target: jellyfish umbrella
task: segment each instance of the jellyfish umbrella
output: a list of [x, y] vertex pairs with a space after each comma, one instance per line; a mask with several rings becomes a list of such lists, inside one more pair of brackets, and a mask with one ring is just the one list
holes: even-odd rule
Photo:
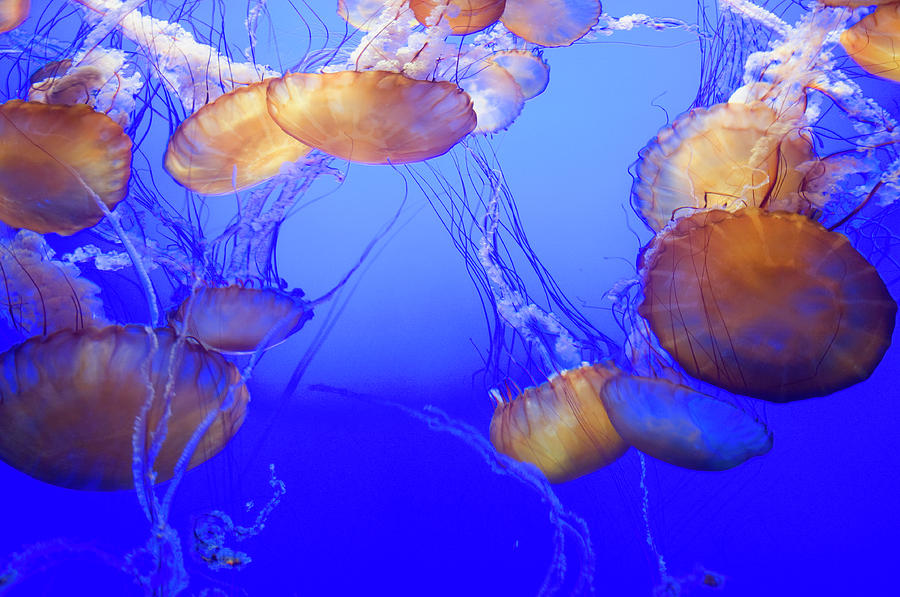
[[30, 0], [0, 0], [0, 33], [4, 33], [16, 28], [28, 17], [30, 10]]
[[692, 376], [733, 392], [777, 402], [825, 395], [862, 381], [872, 373], [890, 344], [897, 306], [875, 269], [850, 244], [846, 238], [801, 215], [748, 208], [734, 213], [718, 210], [703, 212], [678, 220], [654, 239], [642, 257], [643, 303], [637, 308], [673, 359]]
[[231, 406], [217, 414], [189, 460], [189, 467], [197, 466], [217, 454], [242, 426], [249, 396], [236, 368], [221, 357], [192, 342], [178, 342], [170, 329], [153, 332], [135, 325], [60, 331], [51, 335], [29, 339], [0, 356], [0, 460], [43, 482], [74, 489], [106, 491], [133, 488], [132, 465], [133, 461], [132, 438], [135, 422], [151, 391], [155, 395], [147, 419], [147, 442], [166, 410], [167, 392], [172, 392], [167, 435], [154, 465], [160, 482], [171, 478], [187, 443], [206, 416], [231, 399]]
[[302, 327], [313, 315], [312, 307], [295, 293], [291, 294], [272, 289], [259, 289], [233, 285], [225, 287], [203, 287], [186, 299], [169, 318], [173, 326], [196, 339], [208, 349], [223, 353], [242, 354], [270, 348], [282, 342]]
[[454, 82], [414, 80], [397, 73], [381, 71], [345, 71], [325, 74], [294, 73], [270, 82], [267, 96], [270, 115], [286, 132], [301, 142], [343, 159], [370, 164], [399, 164], [425, 160], [443, 154], [476, 127], [476, 118], [471, 99]]
[[531, 99], [542, 93], [549, 83], [549, 67], [545, 61], [531, 52], [524, 50], [510, 50], [493, 53], [489, 59], [490, 63], [496, 64], [505, 69], [514, 79], [519, 86], [525, 100]]
[[494, 62], [488, 61], [479, 67], [476, 73], [459, 81], [460, 87], [471, 97], [474, 111], [477, 116], [477, 125], [473, 132], [484, 134], [498, 132], [508, 127], [520, 115], [525, 100], [521, 87], [510, 72]]
[[799, 197], [805, 176], [798, 166], [815, 158], [811, 140], [795, 127], [781, 125], [776, 111], [761, 102], [747, 103], [726, 103], [692, 110], [658, 133], [657, 137], [641, 150], [635, 168], [635, 180], [632, 189], [633, 204], [638, 214], [653, 231], [660, 231], [671, 219], [688, 215], [692, 209], [738, 209], [749, 206], [790, 207], [790, 211], [803, 211], [804, 203]]
[[528, 388], [514, 400], [497, 404], [490, 426], [490, 440], [498, 451], [520, 461], [531, 463], [538, 467], [551, 482], [559, 483], [577, 478], [615, 462], [629, 447], [613, 427], [598, 393], [606, 382], [619, 372], [615, 367], [597, 364], [564, 371], [540, 386]]
[[294, 162], [308, 153], [311, 148], [288, 135], [269, 117], [266, 105], [267, 80], [234, 89], [201, 108], [181, 123], [170, 139], [164, 161], [167, 171], [183, 186], [201, 194], [218, 195], [241, 190], [277, 175], [282, 164], [286, 162]]
[[98, 327], [106, 325], [99, 287], [81, 275], [76, 264], [54, 259], [54, 253], [43, 236], [27, 230], [20, 230], [10, 241], [0, 240], [0, 314], [23, 339], [64, 329], [76, 329], [88, 326]]
[[[876, 10], [842, 33], [840, 41], [848, 55], [869, 73], [895, 81], [900, 82], [900, 1], [876, 7]], [[880, 4], [876, 2], [868, 2], [865, 4]]]
[[110, 209], [125, 197], [131, 170], [131, 141], [120, 126], [104, 114], [96, 112], [86, 105], [57, 105], [11, 100], [0, 106], [0, 220], [11, 226], [46, 233], [69, 235], [94, 225], [104, 216], [96, 201], [97, 196]]
[[686, 469], [713, 471], [730, 469], [741, 464], [750, 458], [768, 453], [772, 446], [772, 435], [763, 424], [740, 409], [728, 403], [667, 380], [632, 376], [622, 374], [608, 381], [600, 394], [614, 428], [628, 444], [657, 459]]
[[50, 63], [32, 76], [32, 84], [28, 94], [29, 101], [37, 101], [50, 104], [90, 104], [92, 99], [92, 92], [101, 89], [105, 83], [105, 79], [100, 69], [91, 65], [80, 66], [70, 70], [71, 60]]
[[819, 0], [824, 6], [841, 7], [857, 7], [879, 5], [889, 4], [897, 2], [897, 0]]
[[432, 14], [435, 8], [442, 4], [448, 6], [447, 11], [459, 11], [455, 16], [448, 16], [447, 20], [453, 34], [462, 35], [478, 32], [498, 21], [504, 11], [506, 0], [448, 0], [425, 0], [410, 0], [410, 7], [413, 11], [417, 20], [424, 25], [428, 24], [427, 20]]
[[601, 1], [597, 0], [507, 0], [501, 21], [511, 32], [529, 42], [548, 47], [568, 46], [584, 36], [597, 24], [602, 11]]

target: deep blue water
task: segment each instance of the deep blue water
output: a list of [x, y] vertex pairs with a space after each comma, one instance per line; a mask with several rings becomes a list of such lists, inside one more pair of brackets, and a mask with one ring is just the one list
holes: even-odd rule
[[[245, 425], [222, 453], [185, 476], [174, 501], [171, 524], [181, 537], [192, 596], [214, 587], [229, 595], [536, 595], [552, 560], [553, 534], [547, 500], [511, 475], [498, 474], [476, 447], [485, 440], [493, 407], [480, 360], [490, 343], [482, 301], [450, 234], [407, 170], [339, 162], [346, 180], [314, 187], [308, 196], [319, 198], [287, 217], [277, 239], [279, 275], [312, 298], [326, 292], [349, 270], [369, 242], [404, 202], [399, 220], [335, 302], [333, 326], [317, 351], [307, 352], [318, 331], [329, 326], [332, 304], [325, 304], [305, 328], [261, 359], [249, 383], [252, 399]], [[894, 595], [899, 476], [896, 383], [900, 360], [894, 345], [869, 380], [833, 395], [784, 405], [754, 403], [753, 410], [775, 434], [773, 451], [728, 472], [691, 472], [648, 458], [649, 529], [671, 576], [684, 579], [683, 595], [714, 593], [698, 581], [707, 570], [724, 580], [722, 595]], [[622, 342], [605, 295], [617, 280], [633, 276], [637, 251], [651, 236], [627, 206], [631, 183], [628, 167], [659, 128], [690, 107], [698, 90], [700, 50], [692, 31], [645, 29], [544, 52], [552, 73], [548, 90], [530, 102], [510, 129], [488, 140], [518, 208], [518, 218], [535, 253], [573, 303], [599, 330]], [[53, 487], [0, 463], [0, 572], [21, 571], [7, 595], [140, 595], [143, 589], [119, 569], [122, 556], [146, 543], [150, 530], [133, 492], [93, 493]], [[647, 545], [638, 456], [632, 449], [618, 463], [553, 489], [564, 507], [586, 521], [595, 558], [593, 587], [597, 595], [650, 595], [660, 581], [658, 563]], [[229, 544], [253, 558], [242, 570], [210, 571], [194, 553], [190, 529], [201, 514], [217, 509], [248, 526], [273, 492], [268, 483], [270, 463], [287, 490], [257, 536]], [[271, 65], [281, 71], [299, 59], [308, 39], [314, 48], [326, 45], [325, 28], [344, 34], [330, 1], [314, 0], [308, 8], [270, 2], [272, 28], [260, 36]], [[246, 46], [245, 5], [199, 2], [187, 21], [216, 40], [221, 32], [237, 49]], [[162, 169], [161, 157], [170, 130], [162, 113], [138, 144], [148, 168], [135, 172], [177, 201], [186, 195]], [[696, 22], [695, 3], [607, 1], [603, 9], [612, 16], [638, 12]], [[99, 281], [121, 313], [145, 322], [141, 296], [128, 273]], [[430, 404], [479, 433], [480, 440], [461, 437], [410, 413], [424, 413]], [[210, 231], [234, 215], [233, 200], [206, 199], [201, 218]], [[571, 535], [566, 536], [567, 571], [559, 594], [569, 594], [584, 563]], [[24, 31], [50, 22], [63, 4], [35, 1]], [[862, 76], [861, 84], [887, 106], [897, 109], [897, 89]], [[450, 156], [435, 160], [460, 193], [467, 185]], [[290, 372], [306, 356], [312, 357], [296, 391], [284, 395]], [[517, 261], [524, 282], [540, 303], [543, 293], [527, 263]], [[79, 241], [49, 237], [64, 253]], [[171, 6], [154, 2], [156, 14], [171, 14]], [[309, 20], [311, 34], [295, 20], [300, 12]], [[886, 280], [897, 297], [897, 276]], [[24, 562], [9, 558], [29, 550]]]

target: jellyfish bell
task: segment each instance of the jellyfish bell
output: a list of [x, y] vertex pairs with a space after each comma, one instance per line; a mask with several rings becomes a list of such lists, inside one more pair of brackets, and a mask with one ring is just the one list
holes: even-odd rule
[[363, 31], [369, 31], [377, 21], [377, 17], [385, 10], [393, 8], [395, 18], [408, 18], [413, 21], [414, 15], [408, 14], [408, 8], [401, 6], [397, 0], [338, 0], [338, 14], [352, 26]]
[[311, 148], [287, 134], [269, 117], [266, 105], [266, 92], [269, 79], [234, 89], [201, 108], [181, 123], [170, 139], [164, 159], [164, 167], [180, 184], [198, 193], [212, 195], [221, 195], [244, 189], [275, 176], [285, 162], [294, 162], [306, 155]]
[[179, 307], [170, 315], [169, 321], [172, 326], [195, 339], [208, 349], [229, 354], [244, 354], [271, 348], [283, 342], [313, 317], [312, 305], [302, 299], [302, 292], [287, 293], [274, 289], [244, 287], [239, 285], [231, 285], [224, 287], [213, 287], [203, 286], [183, 301]]
[[91, 65], [81, 66], [71, 69], [62, 62], [57, 62], [50, 65], [59, 65], [55, 74], [49, 74], [55, 71], [47, 71], [47, 76], [37, 78], [39, 74], [44, 74], [44, 68], [32, 77], [33, 81], [28, 94], [28, 100], [52, 104], [91, 104], [92, 92], [101, 89], [107, 80], [100, 69]]
[[733, 468], [753, 457], [767, 453], [772, 448], [772, 435], [765, 425], [735, 406], [668, 380], [634, 376], [621, 374], [608, 381], [600, 394], [612, 424], [624, 441], [646, 454], [660, 460], [680, 467], [694, 470], [717, 471]]
[[864, 380], [873, 372], [890, 344], [897, 306], [877, 272], [854, 248], [843, 235], [828, 230], [803, 215], [749, 208], [732, 213], [720, 210], [702, 212], [678, 220], [655, 238], [642, 256], [643, 300], [638, 309], [666, 351], [689, 375], [735, 393], [778, 402], [826, 395]]
[[889, 4], [897, 2], [897, 0], [819, 0], [819, 2], [825, 6], [838, 7], [858, 7], [878, 5]]
[[809, 199], [801, 195], [805, 183], [815, 170], [816, 157], [810, 136], [797, 126], [781, 121], [781, 115], [762, 102], [743, 103], [729, 102], [690, 111], [659, 132], [658, 136], [639, 152], [632, 190], [633, 205], [638, 214], [652, 230], [659, 231], [672, 219], [688, 215], [692, 209], [720, 209], [731, 210], [760, 205], [803, 212], [810, 210]]
[[0, 0], [0, 33], [8, 32], [22, 24], [28, 16], [30, 11], [30, 0]]
[[21, 339], [48, 334], [64, 329], [78, 329], [89, 326], [102, 326], [106, 325], [99, 287], [82, 276], [77, 265], [56, 259], [53, 251], [42, 236], [27, 230], [19, 230], [10, 240], [0, 238], [0, 315]]
[[98, 197], [110, 210], [126, 196], [131, 171], [131, 141], [120, 126], [104, 114], [96, 112], [86, 105], [55, 105], [17, 100], [10, 100], [0, 106], [0, 220], [15, 228], [25, 228], [37, 232], [70, 235], [96, 224], [105, 215], [96, 202]]
[[133, 488], [133, 459], [132, 438], [136, 420], [152, 389], [154, 396], [147, 418], [147, 444], [167, 407], [167, 391], [171, 397], [166, 439], [154, 464], [158, 481], [170, 480], [191, 436], [209, 414], [221, 408], [190, 457], [189, 468], [199, 465], [218, 453], [240, 428], [245, 416], [249, 395], [237, 369], [221, 357], [190, 341], [177, 342], [173, 331], [164, 329], [152, 332], [138, 325], [63, 330], [47, 336], [32, 338], [0, 355], [0, 366], [5, 374], [0, 379], [0, 460], [41, 481], [72, 489], [106, 491]]
[[[841, 34], [840, 42], [849, 56], [867, 72], [891, 80], [900, 82], [900, 2], [886, 4], [882, 3], [874, 11]], [[879, 4], [874, 1], [866, 4]]]
[[490, 57], [489, 61], [505, 69], [514, 79], [519, 86], [525, 100], [532, 99], [543, 92], [549, 84], [549, 66], [542, 58], [527, 50], [508, 50], [493, 53]]
[[509, 71], [495, 63], [489, 61], [478, 66], [475, 74], [460, 79], [459, 86], [471, 97], [474, 112], [477, 118], [477, 125], [472, 132], [484, 134], [499, 132], [512, 124], [522, 111], [525, 99], [521, 87]]
[[553, 484], [571, 480], [607, 466], [624, 454], [628, 446], [612, 426], [598, 393], [606, 382], [619, 372], [614, 366], [597, 364], [564, 371], [537, 387], [530, 387], [513, 400], [501, 402], [496, 407], [490, 426], [490, 440], [498, 451], [518, 461], [529, 462], [537, 466]]
[[382, 71], [344, 71], [324, 74], [296, 73], [269, 82], [267, 99], [269, 114], [280, 127], [297, 140], [334, 156], [351, 161], [372, 164], [400, 164], [425, 160], [443, 154], [475, 128], [477, 120], [470, 97], [455, 84], [447, 81], [414, 80], [398, 73]]
[[507, 0], [505, 8], [500, 21], [514, 34], [529, 42], [548, 47], [568, 46], [584, 36], [597, 24], [602, 11], [601, 1], [597, 0]]
[[429, 25], [428, 19], [433, 15], [436, 8], [442, 5], [447, 6], [446, 13], [442, 13], [442, 18], [447, 18], [453, 34], [464, 35], [481, 31], [498, 21], [504, 11], [506, 0], [410, 0], [409, 4], [419, 22], [424, 25]]

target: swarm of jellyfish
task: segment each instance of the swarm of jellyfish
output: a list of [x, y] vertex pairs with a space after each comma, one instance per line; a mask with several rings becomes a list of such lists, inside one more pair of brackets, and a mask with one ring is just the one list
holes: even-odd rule
[[[249, 385], [258, 362], [331, 308], [289, 377], [283, 396], [292, 397], [338, 316], [341, 293], [355, 283], [404, 212], [402, 208], [373, 233], [356, 260], [334, 274], [329, 291], [313, 298], [281, 276], [276, 257], [283, 222], [305, 207], [322, 184], [339, 193], [353, 163], [392, 169], [423, 195], [461, 255], [484, 306], [488, 340], [480, 374], [495, 411], [480, 431], [431, 407], [417, 409], [370, 395], [342, 394], [404, 414], [463, 441], [499, 475], [508, 475], [539, 495], [551, 512], [555, 548], [540, 594], [593, 591], [592, 541], [584, 521], [563, 506], [551, 487], [612, 467], [633, 448], [640, 461], [643, 523], [659, 573], [657, 594], [679, 594], [683, 585], [721, 586], [723, 578], [709, 571], [671, 576], [650, 531], [646, 459], [697, 471], [727, 471], [774, 450], [774, 433], [741, 396], [777, 403], [822, 397], [867, 380], [890, 348], [897, 307], [884, 276], [892, 246], [870, 228], [895, 209], [900, 190], [900, 131], [888, 110], [866, 95], [854, 79], [858, 73], [900, 82], [900, 2], [823, 1], [809, 4], [794, 24], [747, 0], [718, 0], [722, 20], [748, 26], [730, 30], [738, 37], [698, 35], [704, 69], [695, 103], [636, 151], [630, 207], [652, 236], [636, 257], [635, 276], [605, 293], [622, 337], [614, 339], [568, 297], [530, 245], [492, 144], [551, 83], [544, 48], [562, 48], [639, 26], [662, 30], [686, 24], [639, 14], [613, 17], [595, 0], [340, 0], [334, 8], [347, 24], [341, 36], [293, 56], [279, 71], [254, 59], [261, 3], [256, 3], [245, 23], [252, 45], [242, 58], [135, 0], [81, 0], [52, 3], [55, 15], [20, 1], [0, 2], [9, 93], [0, 106], [0, 299], [4, 331], [0, 359], [0, 461], [42, 482], [72, 490], [133, 492], [151, 528], [147, 542], [120, 558], [102, 556], [132, 576], [148, 595], [177, 595], [190, 585], [180, 531], [169, 521], [173, 500], [184, 475], [217, 457], [252, 415]], [[188, 547], [211, 570], [242, 569], [254, 559], [233, 544], [259, 534], [287, 491], [271, 467], [272, 496], [249, 527], [219, 509], [196, 516]], [[49, 547], [34, 546], [17, 553], [0, 573], [0, 592], [39, 563]], [[183, 195], [166, 197], [147, 173], [158, 162]], [[232, 211], [223, 226], [206, 225], [205, 210], [217, 204]], [[148, 157], [141, 141], [156, 133], [166, 136], [165, 151]], [[824, 139], [836, 118], [855, 131], [851, 139]], [[54, 23], [74, 14], [80, 25], [58, 40]], [[128, 279], [129, 296], [104, 291], [104, 282]], [[564, 538], [573, 539], [580, 561], [570, 565]], [[705, 69], [712, 56], [730, 58]], [[453, 187], [465, 172], [464, 191]]]

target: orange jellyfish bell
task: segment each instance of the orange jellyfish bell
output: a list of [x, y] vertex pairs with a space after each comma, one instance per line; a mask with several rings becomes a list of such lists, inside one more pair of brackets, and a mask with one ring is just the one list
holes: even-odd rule
[[[38, 101], [50, 104], [90, 104], [93, 98], [92, 92], [101, 89], [106, 81], [102, 72], [97, 67], [90, 65], [80, 66], [70, 70], [71, 60], [48, 64], [32, 76], [32, 84], [28, 94], [29, 101]], [[38, 78], [42, 73], [47, 76]]]
[[506, 0], [410, 0], [409, 4], [414, 13], [417, 20], [424, 25], [428, 25], [427, 20], [435, 8], [442, 4], [449, 5], [448, 11], [459, 11], [455, 16], [445, 17], [453, 33], [459, 35], [474, 33], [482, 30], [498, 21], [504, 11]]
[[511, 32], [529, 42], [548, 47], [558, 47], [570, 45], [585, 35], [597, 24], [602, 11], [601, 1], [597, 0], [507, 0], [501, 21]]
[[234, 89], [201, 108], [181, 123], [170, 139], [164, 159], [165, 168], [182, 185], [198, 193], [213, 195], [227, 194], [257, 184], [278, 174], [283, 163], [296, 161], [308, 153], [311, 148], [288, 135], [269, 117], [266, 105], [267, 80]]
[[498, 451], [520, 461], [532, 463], [539, 468], [551, 483], [559, 483], [577, 478], [610, 464], [623, 455], [628, 446], [613, 427], [598, 393], [607, 381], [619, 372], [614, 367], [601, 365], [586, 365], [578, 369], [566, 370], [538, 387], [530, 387], [512, 401], [498, 404], [490, 424], [490, 440]]
[[680, 467], [695, 470], [717, 471], [733, 468], [753, 457], [767, 453], [772, 448], [772, 435], [765, 425], [735, 406], [667, 380], [624, 375], [620, 375], [607, 382], [600, 394], [613, 426], [626, 442], [649, 456]]
[[689, 215], [693, 209], [738, 209], [749, 206], [790, 207], [792, 211], [803, 211], [806, 203], [798, 197], [807, 174], [797, 166], [815, 159], [812, 142], [806, 134], [793, 127], [782, 125], [775, 110], [760, 102], [747, 103], [726, 103], [692, 110], [659, 132], [658, 136], [639, 152], [632, 192], [634, 208], [651, 229], [657, 232], [673, 219]]
[[[221, 357], [189, 341], [177, 346], [171, 330], [157, 330], [154, 338], [145, 328], [135, 325], [60, 331], [48, 336], [32, 338], [0, 355], [0, 366], [5, 373], [0, 380], [0, 460], [41, 481], [72, 489], [108, 491], [133, 488], [132, 464], [133, 460], [132, 436], [136, 420], [151, 388], [155, 395], [148, 416], [147, 444], [166, 407], [166, 392], [172, 390], [167, 435], [155, 464], [159, 482], [168, 480], [193, 433], [210, 412], [221, 407], [225, 400], [232, 400], [232, 406], [217, 414], [190, 459], [188, 467], [195, 467], [217, 454], [239, 429], [244, 419], [249, 395], [236, 368]], [[174, 372], [174, 380], [168, 379], [168, 372]]]
[[301, 328], [314, 315], [311, 306], [297, 296], [271, 289], [256, 289], [233, 285], [225, 287], [203, 287], [186, 299], [170, 317], [170, 323], [194, 338], [209, 349], [224, 353], [239, 354], [250, 353], [260, 349], [267, 349], [279, 344]]
[[96, 224], [104, 216], [95, 199], [97, 195], [110, 210], [125, 197], [131, 170], [131, 141], [120, 126], [104, 114], [96, 112], [86, 105], [57, 105], [11, 100], [0, 106], [0, 220], [13, 227], [24, 228], [37, 232], [69, 235]]
[[0, 33], [4, 33], [16, 28], [28, 17], [30, 10], [30, 0], [0, 0]]
[[703, 212], [679, 220], [653, 240], [641, 259], [644, 297], [638, 309], [669, 354], [690, 375], [735, 393], [780, 402], [829, 394], [864, 380], [872, 373], [890, 344], [897, 306], [875, 269], [844, 238], [802, 215], [749, 208], [733, 213], [718, 210]]
[[[895, 81], [900, 82], [900, 2], [895, 2], [878, 6], [876, 10], [842, 33], [840, 41], [848, 55], [869, 73]], [[874, 1], [866, 4], [880, 4]]]
[[397, 73], [381, 71], [346, 71], [323, 74], [295, 73], [271, 81], [268, 90], [269, 114], [286, 132], [300, 141], [334, 156], [352, 161], [371, 164], [399, 164], [425, 160], [443, 154], [475, 128], [476, 118], [471, 99], [454, 82], [414, 80]]
[[895, 3], [898, 1], [896, 0], [819, 0], [824, 6], [841, 7], [857, 7], [879, 5]]

